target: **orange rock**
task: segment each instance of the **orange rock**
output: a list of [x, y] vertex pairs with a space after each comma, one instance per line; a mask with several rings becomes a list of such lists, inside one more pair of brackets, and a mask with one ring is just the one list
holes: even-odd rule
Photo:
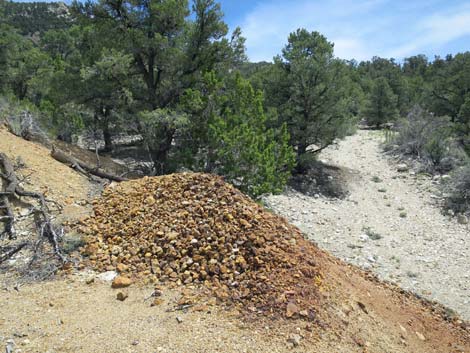
[[299, 309], [297, 305], [291, 302], [290, 301], [287, 305], [286, 310], [286, 317], [290, 318], [299, 313], [300, 310]]
[[130, 278], [123, 276], [118, 276], [113, 280], [112, 284], [112, 288], [124, 288], [129, 286], [132, 284], [132, 280]]

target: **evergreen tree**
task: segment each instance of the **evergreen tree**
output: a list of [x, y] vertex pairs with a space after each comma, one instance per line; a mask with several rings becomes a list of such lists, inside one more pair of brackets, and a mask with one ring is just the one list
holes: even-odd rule
[[306, 159], [307, 155], [316, 153], [333, 143], [336, 138], [344, 137], [349, 130], [353, 122], [352, 112], [347, 93], [350, 89], [351, 82], [348, 78], [346, 65], [341, 61], [334, 58], [333, 51], [333, 44], [328, 42], [326, 38], [317, 32], [309, 32], [303, 28], [289, 35], [288, 43], [283, 50], [282, 57], [275, 58], [275, 66], [271, 74], [272, 81], [268, 84], [272, 87], [267, 89], [269, 100], [278, 110], [281, 118], [281, 122], [286, 123], [291, 137], [290, 142], [297, 152], [297, 167], [299, 171], [303, 169], [302, 161]]
[[[228, 29], [222, 19], [223, 15], [219, 4], [212, 0], [194, 0], [192, 7], [193, 17], [189, 17], [188, 0], [152, 0], [122, 1], [102, 0], [97, 3], [75, 4], [76, 11], [81, 14], [81, 18], [99, 27], [102, 35], [108, 39], [108, 45], [114, 45], [121, 53], [133, 55], [132, 70], [136, 74], [130, 88], [139, 110], [149, 112], [155, 109], [157, 117], [162, 110], [176, 109], [181, 96], [186, 89], [195, 86], [204, 73], [211, 70], [227, 70], [235, 63], [243, 59], [243, 41], [237, 28], [230, 41], [226, 37]], [[173, 124], [166, 119], [155, 119], [153, 127], [160, 130], [157, 135], [162, 137], [164, 143], [148, 146], [156, 170], [166, 173], [172, 171], [168, 159], [176, 131], [172, 128]], [[137, 121], [138, 128], [142, 131], [143, 126]]]
[[278, 129], [269, 128], [268, 117], [264, 111], [263, 104], [263, 95], [261, 91], [255, 91], [249, 82], [238, 75], [224, 83], [217, 79], [214, 73], [206, 75], [205, 84], [198, 90], [188, 90], [185, 102], [187, 109], [191, 109], [191, 126], [198, 125], [199, 129], [192, 128], [188, 141], [200, 141], [191, 147], [198, 150], [196, 161], [203, 170], [223, 175], [242, 190], [255, 197], [264, 193], [280, 191], [286, 183], [290, 175], [294, 160], [293, 150], [288, 144], [289, 136], [285, 125]]
[[386, 78], [382, 77], [377, 77], [372, 83], [372, 89], [368, 97], [366, 104], [362, 113], [368, 124], [369, 125], [378, 127], [382, 124], [395, 120], [398, 116], [397, 101], [397, 97], [393, 92], [388, 83]]

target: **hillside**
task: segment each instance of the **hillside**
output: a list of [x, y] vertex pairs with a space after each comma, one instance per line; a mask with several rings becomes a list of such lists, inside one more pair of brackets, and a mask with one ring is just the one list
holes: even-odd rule
[[40, 34], [52, 29], [64, 29], [69, 27], [71, 23], [70, 18], [70, 9], [62, 2], [53, 2], [49, 3], [41, 2], [17, 2], [3, 1], [4, 15], [4, 22], [17, 29], [22, 35], [32, 35], [36, 33]]
[[[4, 345], [13, 343], [24, 351], [123, 352], [173, 351], [276, 352], [294, 351], [311, 352], [343, 351], [348, 352], [467, 352], [470, 348], [470, 339], [467, 324], [456, 319], [449, 321], [443, 307], [425, 302], [394, 286], [382, 283], [369, 274], [344, 263], [300, 237], [297, 229], [284, 219], [269, 213], [230, 186], [218, 181], [213, 184], [219, 190], [208, 201], [204, 182], [212, 179], [187, 173], [167, 177], [148, 178], [109, 186], [103, 197], [95, 201], [95, 216], [87, 235], [100, 243], [96, 259], [106, 259], [106, 242], [116, 238], [97, 236], [111, 227], [119, 227], [124, 244], [153, 238], [136, 235], [125, 239], [126, 231], [133, 235], [133, 224], [143, 223], [152, 226], [143, 235], [151, 231], [158, 235], [158, 229], [181, 221], [182, 211], [197, 220], [201, 212], [208, 212], [208, 226], [221, 230], [211, 235], [224, 250], [222, 229], [236, 229], [238, 222], [245, 227], [251, 222], [254, 236], [264, 234], [267, 243], [255, 241], [250, 245], [238, 245], [249, 266], [250, 252], [259, 253], [258, 265], [246, 273], [253, 274], [263, 261], [269, 260], [272, 273], [274, 289], [285, 291], [287, 296], [298, 290], [295, 301], [302, 308], [306, 307], [312, 316], [305, 317], [290, 304], [286, 312], [270, 317], [250, 308], [258, 306], [266, 294], [257, 291], [258, 299], [250, 304], [250, 295], [241, 307], [219, 299], [227, 297], [223, 294], [211, 294], [207, 283], [176, 285], [172, 281], [154, 285], [147, 284], [145, 269], [136, 262], [126, 273], [137, 282], [124, 290], [111, 289], [104, 276], [85, 267], [86, 262], [48, 282], [23, 283], [14, 291], [15, 281], [4, 282], [7, 288], [0, 300], [0, 328]], [[4, 132], [0, 151], [7, 151], [11, 157], [31, 155], [42, 160], [33, 168], [38, 175], [45, 175], [63, 167], [46, 154], [39, 155], [41, 148], [29, 142], [23, 143]], [[70, 184], [62, 191], [60, 183], [48, 182], [51, 195], [67, 192], [69, 197], [83, 198], [82, 188], [74, 189], [72, 181], [81, 179], [72, 169], [64, 169]], [[311, 264], [299, 262], [291, 255], [290, 266], [284, 269], [268, 254], [276, 248], [314, 258]], [[160, 182], [167, 183], [152, 206], [148, 198], [140, 199], [145, 183], [148, 191]], [[304, 279], [302, 274], [309, 273], [308, 267], [321, 275], [321, 287]], [[296, 240], [277, 243], [269, 238], [282, 229], [286, 237], [292, 236]], [[141, 218], [138, 214], [144, 207], [153, 207], [158, 217]], [[112, 212], [126, 212], [125, 207], [131, 207], [135, 217], [126, 219], [112, 216]], [[186, 227], [187, 236], [200, 229], [209, 229], [204, 223], [195, 228], [188, 222]], [[224, 216], [229, 208], [244, 213], [243, 221], [236, 211], [232, 217]], [[129, 297], [122, 302], [114, 298], [119, 290]], [[148, 258], [145, 253], [135, 253], [135, 262]], [[182, 237], [171, 240], [185, 244], [179, 250], [190, 244]], [[222, 218], [212, 224], [211, 217], [220, 213]], [[111, 259], [121, 257], [113, 248]], [[259, 273], [264, 282], [271, 275]], [[310, 302], [306, 292], [318, 299]], [[158, 258], [161, 266], [169, 259]], [[112, 208], [117, 201], [124, 208]], [[223, 256], [216, 249], [212, 257]], [[119, 202], [118, 196], [130, 202]], [[157, 291], [161, 297], [150, 296]], [[180, 186], [188, 192], [178, 192]], [[281, 309], [286, 302], [278, 302]]]

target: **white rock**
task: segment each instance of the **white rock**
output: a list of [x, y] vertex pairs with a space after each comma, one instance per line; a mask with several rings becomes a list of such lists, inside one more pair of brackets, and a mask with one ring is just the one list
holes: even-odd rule
[[403, 163], [402, 164], [398, 164], [397, 167], [397, 171], [400, 172], [405, 172], [409, 170], [409, 168], [407, 164]]
[[465, 225], [469, 223], [468, 218], [468, 217], [462, 214], [460, 214], [457, 216], [457, 220], [459, 224]]
[[108, 271], [101, 273], [97, 275], [97, 277], [98, 279], [106, 282], [110, 282], [114, 280], [115, 276], [116, 278], [118, 274], [116, 271]]

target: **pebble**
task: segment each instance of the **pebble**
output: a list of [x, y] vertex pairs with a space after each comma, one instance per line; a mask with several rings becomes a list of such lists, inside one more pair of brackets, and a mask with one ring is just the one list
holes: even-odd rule
[[295, 347], [299, 346], [302, 338], [299, 334], [293, 334], [288, 338], [287, 342], [291, 344]]
[[128, 294], [124, 292], [118, 292], [116, 296], [116, 299], [120, 301], [123, 301], [128, 298]]

